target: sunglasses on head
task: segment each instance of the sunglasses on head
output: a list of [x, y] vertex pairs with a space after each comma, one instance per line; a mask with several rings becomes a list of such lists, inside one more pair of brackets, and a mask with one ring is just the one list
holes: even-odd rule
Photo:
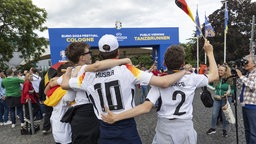
[[89, 51], [87, 52], [85, 52], [80, 55], [92, 54], [91, 53], [93, 52]]

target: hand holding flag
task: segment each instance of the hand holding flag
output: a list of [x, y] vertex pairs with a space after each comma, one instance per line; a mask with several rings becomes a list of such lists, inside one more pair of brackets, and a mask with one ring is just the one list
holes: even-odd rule
[[[196, 21], [195, 21], [192, 13], [185, 0], [175, 0], [176, 5], [184, 11], [192, 20], [196, 25], [197, 29], [197, 33], [199, 36], [201, 32], [202, 34], [199, 21], [198, 13], [198, 9], [197, 11], [197, 14]], [[204, 39], [206, 38], [202, 35]]]

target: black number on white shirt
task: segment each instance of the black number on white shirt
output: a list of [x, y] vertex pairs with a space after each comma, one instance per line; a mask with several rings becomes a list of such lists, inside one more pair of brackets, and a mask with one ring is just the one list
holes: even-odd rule
[[174, 115], [178, 115], [179, 116], [184, 114], [187, 112], [179, 112], [180, 108], [185, 101], [185, 93], [181, 91], [178, 90], [174, 92], [172, 98], [172, 100], [176, 100], [176, 98], [178, 94], [181, 95], [181, 100], [179, 104], [178, 105], [175, 110]]
[[[112, 110], [116, 110], [123, 109], [122, 99], [121, 98], [120, 85], [118, 80], [116, 80], [114, 81], [107, 82], [103, 85], [105, 85], [105, 93], [109, 109]], [[101, 83], [98, 83], [94, 85], [94, 88], [98, 93], [100, 99], [100, 103], [103, 111], [105, 111], [104, 104], [103, 95], [102, 90]], [[112, 93], [111, 92], [111, 88], [115, 89], [114, 90], [114, 94]], [[113, 99], [115, 99], [116, 103], [117, 104], [113, 104]]]

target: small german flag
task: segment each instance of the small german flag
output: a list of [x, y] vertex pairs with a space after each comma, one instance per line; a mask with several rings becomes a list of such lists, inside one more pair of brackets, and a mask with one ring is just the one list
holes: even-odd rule
[[195, 21], [194, 18], [193, 14], [192, 13], [185, 0], [175, 0], [176, 5], [180, 8], [194, 21]]

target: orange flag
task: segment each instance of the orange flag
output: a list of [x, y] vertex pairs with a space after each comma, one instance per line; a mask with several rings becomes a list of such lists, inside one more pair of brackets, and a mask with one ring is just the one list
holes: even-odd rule
[[180, 8], [194, 21], [194, 17], [192, 13], [185, 0], [175, 0], [176, 5]]

